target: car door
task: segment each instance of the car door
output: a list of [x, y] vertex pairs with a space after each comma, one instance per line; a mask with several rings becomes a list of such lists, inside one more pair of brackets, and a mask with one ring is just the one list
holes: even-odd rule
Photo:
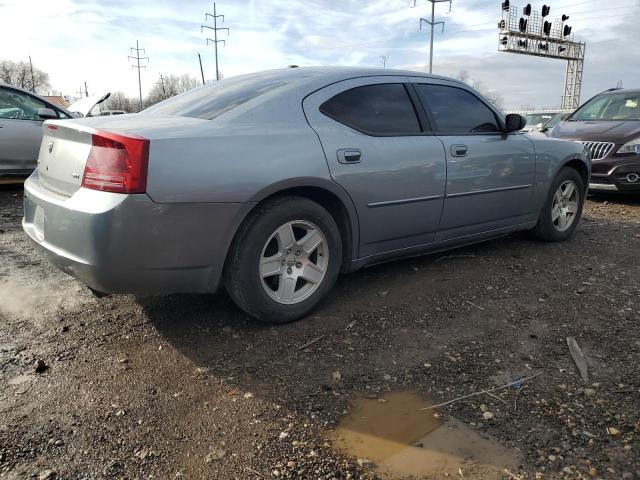
[[325, 153], [332, 178], [348, 192], [356, 207], [360, 229], [360, 257], [432, 243], [438, 225], [443, 205], [446, 171], [444, 148], [441, 142], [429, 132], [429, 126], [421, 124], [406, 84], [407, 78], [398, 76], [360, 78], [342, 81], [326, 87], [306, 97], [303, 103], [308, 122], [318, 135]]
[[432, 83], [414, 83], [415, 90], [438, 136], [444, 144], [447, 160], [447, 179], [443, 213], [436, 237], [438, 242], [501, 229], [530, 221], [532, 213], [532, 197], [536, 163], [533, 142], [526, 136], [516, 132], [509, 134], [502, 132], [502, 120], [495, 110], [488, 105], [470, 89], [461, 85], [436, 81]]
[[42, 137], [42, 126], [43, 120], [38, 117], [37, 112], [39, 108], [53, 108], [39, 99], [19, 90], [0, 86], [0, 174], [24, 174], [36, 168], [38, 154]]

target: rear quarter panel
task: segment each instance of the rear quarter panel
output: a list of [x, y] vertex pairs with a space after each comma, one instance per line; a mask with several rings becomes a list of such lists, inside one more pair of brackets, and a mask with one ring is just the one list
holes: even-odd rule
[[263, 125], [218, 126], [211, 122], [204, 122], [184, 135], [171, 138], [156, 138], [151, 141], [147, 193], [157, 203], [193, 202], [249, 202], [259, 200], [261, 191], [266, 190], [273, 184], [280, 184], [288, 180], [303, 177], [330, 180], [328, 169], [318, 138], [308, 125], [275, 124]]

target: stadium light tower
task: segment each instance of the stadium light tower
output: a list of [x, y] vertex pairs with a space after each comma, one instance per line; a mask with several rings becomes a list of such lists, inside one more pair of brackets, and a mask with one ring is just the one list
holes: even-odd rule
[[528, 4], [520, 10], [517, 6], [511, 4], [509, 0], [503, 0], [502, 5], [502, 20], [498, 23], [499, 33], [499, 51], [549, 58], [567, 60], [564, 92], [561, 106], [562, 110], [573, 110], [579, 106], [586, 43], [574, 40], [571, 26], [567, 25], [570, 16], [564, 15], [553, 20], [548, 19], [552, 7], [544, 4], [539, 12], [532, 10], [532, 5]]

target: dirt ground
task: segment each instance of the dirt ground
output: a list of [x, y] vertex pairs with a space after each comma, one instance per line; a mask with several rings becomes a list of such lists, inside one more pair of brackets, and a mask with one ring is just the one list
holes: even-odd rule
[[[373, 478], [382, 474], [374, 463], [334, 448], [332, 432], [357, 399], [385, 402], [385, 396], [408, 391], [427, 406], [507, 384], [519, 378], [538, 376], [514, 386], [470, 397], [424, 412], [455, 430], [457, 425], [513, 454], [517, 463], [493, 477], [517, 479], [566, 478], [640, 479], [640, 199], [610, 197], [590, 198], [576, 238], [563, 244], [542, 244], [522, 235], [514, 235], [460, 250], [373, 267], [341, 278], [329, 299], [311, 318], [289, 325], [271, 327], [254, 323], [231, 304], [224, 294], [137, 299], [131, 296], [94, 297], [86, 288], [39, 258], [21, 230], [21, 188], [0, 188], [0, 479], [154, 479]], [[433, 471], [427, 478], [489, 478], [475, 467], [483, 460], [461, 452], [463, 468]], [[582, 380], [569, 353], [566, 338], [574, 336], [588, 360], [588, 383]]]

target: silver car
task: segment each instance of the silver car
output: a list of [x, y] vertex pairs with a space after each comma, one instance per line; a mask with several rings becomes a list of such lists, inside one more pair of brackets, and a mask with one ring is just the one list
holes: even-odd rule
[[52, 263], [98, 292], [147, 295], [174, 292], [214, 292], [221, 284], [240, 308], [262, 321], [289, 322], [308, 314], [329, 292], [339, 274], [394, 258], [444, 250], [527, 229], [546, 242], [569, 239], [579, 222], [591, 163], [581, 144], [520, 134], [524, 119], [518, 115], [504, 116], [471, 88], [456, 80], [407, 71], [348, 68], [294, 68], [233, 77], [183, 93], [134, 115], [45, 122], [37, 170], [25, 184], [23, 229]]
[[0, 83], [0, 176], [27, 176], [34, 170], [42, 138], [42, 122], [48, 118], [69, 119], [74, 116], [68, 111], [52, 104], [41, 98], [25, 90], [2, 83]]

